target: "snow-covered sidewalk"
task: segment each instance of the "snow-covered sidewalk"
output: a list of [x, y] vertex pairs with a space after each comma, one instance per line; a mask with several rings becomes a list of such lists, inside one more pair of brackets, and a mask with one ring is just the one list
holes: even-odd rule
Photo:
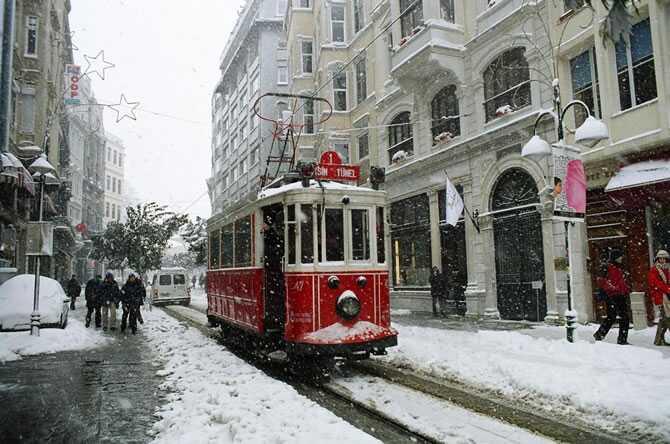
[[345, 436], [347, 442], [362, 443], [379, 442], [374, 438], [364, 433], [298, 393], [291, 387], [272, 378], [228, 352], [225, 348], [196, 330], [185, 326], [158, 309], [142, 313], [146, 320], [143, 330], [151, 345], [165, 364], [160, 373], [166, 379], [160, 388], [168, 392], [166, 402], [158, 412], [160, 419], [152, 428], [157, 442], [241, 442], [340, 443]]
[[90, 349], [108, 344], [113, 339], [103, 335], [101, 331], [91, 328], [87, 329], [80, 318], [81, 311], [71, 312], [65, 329], [53, 328], [40, 329], [40, 337], [31, 336], [29, 331], [13, 332], [0, 332], [0, 362], [19, 360], [23, 356], [66, 351]]
[[667, 376], [670, 369], [670, 360], [662, 351], [638, 347], [579, 341], [572, 344], [566, 342], [559, 329], [548, 327], [536, 330], [506, 331], [463, 331], [403, 325], [396, 322], [394, 326], [399, 332], [399, 346], [389, 350], [389, 355], [383, 359], [397, 366], [419, 370], [435, 376], [453, 378], [500, 393], [515, 400], [522, 401], [551, 414], [575, 415], [584, 420], [616, 433], [633, 433], [639, 436], [648, 432], [670, 441], [670, 380]]

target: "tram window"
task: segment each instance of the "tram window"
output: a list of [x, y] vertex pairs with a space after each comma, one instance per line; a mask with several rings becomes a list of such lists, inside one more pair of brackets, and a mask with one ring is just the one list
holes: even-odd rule
[[218, 229], [217, 231], [211, 232], [209, 236], [209, 240], [210, 244], [209, 249], [209, 269], [215, 269], [219, 268], [220, 262], [220, 235]]
[[351, 209], [352, 237], [352, 260], [369, 260], [370, 258], [369, 223], [368, 210], [358, 209]]
[[287, 228], [288, 260], [287, 258], [289, 264], [296, 264], [296, 226], [295, 209], [295, 205], [289, 205], [287, 208]]
[[384, 216], [384, 207], [377, 207], [376, 224], [377, 230], [377, 262], [381, 264], [381, 263], [385, 263], [385, 249]]
[[251, 216], [247, 216], [235, 222], [235, 266], [240, 267], [251, 266]]
[[316, 222], [317, 230], [317, 242], [318, 258], [318, 262], [323, 262], [322, 253], [322, 224], [323, 212], [322, 214], [323, 209], [321, 205], [317, 205], [316, 209], [317, 217], [317, 224]]
[[325, 213], [325, 228], [326, 234], [325, 238], [326, 246], [326, 261], [344, 261], [344, 234], [343, 211], [342, 209], [330, 208], [326, 208]]
[[301, 262], [305, 264], [313, 263], [314, 259], [313, 232], [314, 228], [313, 223], [312, 205], [304, 204], [300, 208], [300, 219], [301, 241]]
[[228, 224], [223, 229], [222, 241], [223, 239], [222, 254], [222, 267], [227, 268], [233, 267], [233, 236], [234, 238], [233, 229], [233, 224]]

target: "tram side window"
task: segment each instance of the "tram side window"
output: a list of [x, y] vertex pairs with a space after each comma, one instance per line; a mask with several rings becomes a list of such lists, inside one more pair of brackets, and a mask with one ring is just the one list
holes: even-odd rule
[[289, 205], [287, 208], [287, 248], [288, 246], [287, 256], [288, 264], [296, 264], [296, 220], [295, 205]]
[[235, 266], [240, 267], [251, 266], [251, 216], [247, 216], [235, 222]]
[[220, 237], [218, 229], [217, 231], [211, 232], [209, 236], [209, 240], [210, 244], [209, 249], [209, 269], [215, 269], [219, 268], [220, 264]]
[[301, 209], [300, 216], [301, 242], [301, 262], [305, 264], [311, 264], [314, 260], [314, 252], [313, 237], [314, 223], [312, 210], [312, 206], [303, 204], [300, 208]]
[[384, 207], [377, 207], [377, 215], [376, 219], [377, 233], [376, 232], [377, 240], [377, 262], [381, 264], [385, 262], [385, 252], [384, 213]]
[[369, 223], [368, 210], [360, 209], [351, 209], [352, 237], [352, 260], [369, 260], [370, 258]]
[[223, 242], [222, 251], [222, 267], [227, 268], [233, 267], [233, 260], [234, 256], [233, 251], [233, 224], [228, 224], [223, 229], [223, 234], [222, 238]]
[[344, 261], [344, 234], [343, 211], [342, 209], [332, 208], [326, 208], [325, 213], [325, 231], [326, 253], [326, 261]]

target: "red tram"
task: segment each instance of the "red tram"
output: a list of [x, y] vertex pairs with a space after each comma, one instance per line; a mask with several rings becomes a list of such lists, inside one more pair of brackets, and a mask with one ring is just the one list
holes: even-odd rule
[[244, 338], [250, 343], [269, 352], [284, 351], [289, 357], [306, 356], [341, 357], [363, 360], [371, 354], [384, 354], [386, 348], [397, 344], [397, 333], [390, 327], [390, 310], [387, 255], [385, 249], [385, 192], [331, 181], [319, 181], [297, 178], [292, 181], [279, 181], [263, 190], [256, 201], [213, 217], [208, 222], [209, 250], [209, 265], [207, 275], [208, 319], [211, 324], [221, 326], [226, 334]]

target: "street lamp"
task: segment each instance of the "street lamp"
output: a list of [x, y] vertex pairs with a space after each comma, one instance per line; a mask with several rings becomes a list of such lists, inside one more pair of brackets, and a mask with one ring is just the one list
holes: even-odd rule
[[[582, 144], [591, 148], [601, 141], [607, 139], [609, 135], [607, 126], [601, 121], [592, 116], [589, 107], [583, 102], [579, 100], [573, 100], [567, 104], [565, 108], [561, 108], [559, 80], [555, 79], [553, 83], [553, 97], [554, 111], [543, 111], [536, 119], [533, 129], [533, 137], [523, 146], [521, 156], [539, 162], [543, 159], [552, 155], [552, 149], [549, 143], [536, 134], [538, 124], [545, 116], [550, 115], [554, 116], [556, 127], [558, 144], [563, 144], [564, 134], [563, 124], [566, 111], [577, 104], [586, 110], [587, 116], [584, 122], [575, 132], [575, 143]], [[574, 342], [574, 334], [576, 313], [573, 309], [572, 304], [570, 269], [570, 242], [568, 233], [570, 221], [564, 219], [568, 265], [567, 288], [568, 308], [565, 314], [566, 322], [566, 333], [568, 342]], [[550, 170], [546, 177], [551, 177]], [[550, 168], [548, 163], [546, 168]]]
[[[42, 222], [43, 216], [44, 190], [45, 186], [57, 184], [60, 183], [53, 173], [56, 172], [55, 168], [49, 163], [44, 154], [41, 154], [28, 168], [32, 175], [34, 181], [38, 183], [39, 187], [39, 199], [38, 222]], [[31, 315], [31, 335], [35, 336], [39, 336], [40, 321], [39, 304], [40, 272], [40, 255], [35, 255], [35, 272], [34, 295], [34, 302], [33, 311]]]

